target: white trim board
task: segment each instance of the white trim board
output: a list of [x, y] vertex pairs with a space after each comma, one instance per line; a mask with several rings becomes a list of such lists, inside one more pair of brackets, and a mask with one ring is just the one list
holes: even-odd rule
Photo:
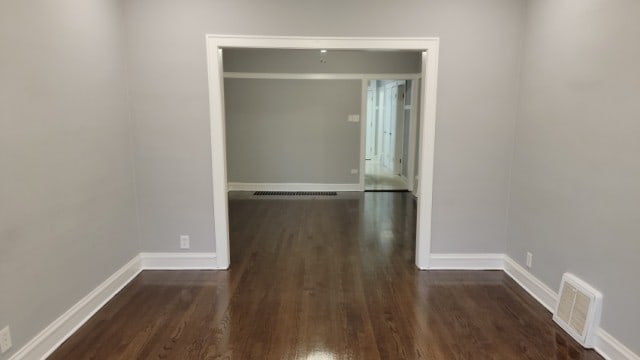
[[607, 360], [640, 360], [640, 356], [636, 354], [603, 329], [598, 328], [595, 350]]
[[[558, 294], [507, 255], [503, 254], [486, 254], [482, 253], [460, 254], [451, 254], [437, 253], [431, 254], [430, 269], [453, 270], [503, 270], [521, 287], [550, 312], [553, 313], [558, 298]], [[640, 360], [640, 357], [603, 329], [598, 327], [595, 350], [607, 360]]]
[[73, 334], [109, 301], [138, 275], [142, 270], [200, 270], [217, 269], [216, 253], [140, 253], [119, 269], [112, 275], [70, 308], [62, 315], [51, 323], [14, 354], [9, 360], [20, 360], [45, 359]]
[[428, 270], [503, 270], [504, 258], [504, 254], [484, 254], [431, 254], [430, 269]]
[[[548, 310], [553, 313], [558, 298], [558, 294], [547, 286], [541, 281], [511, 258], [505, 254], [504, 263], [504, 271], [526, 291]], [[603, 357], [608, 360], [640, 360], [640, 356], [634, 353], [602, 328], [598, 328], [595, 349]]]
[[303, 80], [414, 80], [422, 78], [420, 73], [383, 73], [379, 74], [363, 73], [268, 73], [246, 72], [224, 72], [223, 74], [224, 78], [249, 79], [280, 79]]
[[216, 255], [215, 253], [172, 253], [140, 253], [141, 265], [143, 270], [214, 270], [218, 269]]
[[87, 321], [124, 287], [139, 274], [142, 269], [139, 256], [136, 256], [69, 309], [62, 315], [50, 324], [13, 355], [9, 360], [44, 359], [56, 349], [80, 327]]
[[416, 147], [418, 146], [416, 133], [418, 116], [417, 112], [418, 106], [417, 107], [418, 97], [418, 81], [411, 81], [411, 105], [405, 106], [405, 110], [410, 110], [409, 131], [408, 158], [402, 161], [407, 161], [407, 184], [410, 191], [415, 192], [416, 152]]
[[[429, 269], [431, 246], [432, 201], [436, 116], [439, 46], [439, 38], [376, 38], [354, 37], [296, 37], [274, 36], [243, 36], [207, 34], [206, 39], [210, 117], [211, 156], [213, 217], [215, 233], [215, 243], [218, 267], [228, 268], [230, 261], [229, 247], [228, 186], [226, 159], [226, 136], [225, 125], [223, 52], [225, 48], [308, 49], [392, 50], [417, 50], [422, 52], [421, 87], [421, 106], [420, 121], [421, 125], [420, 144], [420, 170], [419, 187], [422, 193], [417, 202], [416, 253], [415, 264], [420, 269]], [[382, 74], [374, 74], [379, 79]], [[399, 74], [392, 74], [395, 79]]]
[[359, 183], [345, 184], [328, 184], [306, 183], [238, 183], [234, 182], [228, 184], [228, 191], [341, 191], [345, 192], [358, 191], [362, 190]]
[[[44, 359], [54, 351], [81, 326], [87, 321], [143, 270], [216, 269], [216, 253], [140, 253], [117, 271], [44, 329], [11, 357], [10, 360]], [[489, 270], [503, 270], [547, 309], [553, 309], [558, 295], [505, 254], [431, 254], [433, 265], [441, 269], [460, 270], [482, 269]], [[639, 356], [633, 352], [603, 329], [598, 328], [595, 350], [608, 360], [640, 360]]]
[[546, 308], [549, 312], [553, 312], [555, 308], [558, 296], [556, 292], [554, 291], [528, 271], [508, 256], [505, 256], [503, 268], [506, 273], [535, 299]]

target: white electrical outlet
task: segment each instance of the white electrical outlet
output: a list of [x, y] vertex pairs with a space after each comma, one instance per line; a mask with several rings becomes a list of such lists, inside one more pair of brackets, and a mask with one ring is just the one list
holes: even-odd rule
[[358, 169], [351, 169], [350, 172], [352, 174], [358, 174], [359, 170], [358, 172]]
[[190, 239], [189, 235], [180, 235], [180, 248], [183, 249], [189, 249], [190, 247]]
[[526, 255], [526, 266], [531, 269], [532, 265], [533, 256], [531, 252], [527, 252]]
[[1, 330], [0, 331], [0, 353], [4, 353], [10, 349], [12, 345], [10, 330], [9, 326], [7, 326]]

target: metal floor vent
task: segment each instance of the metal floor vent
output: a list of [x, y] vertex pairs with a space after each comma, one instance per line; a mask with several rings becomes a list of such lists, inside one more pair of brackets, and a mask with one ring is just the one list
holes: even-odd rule
[[337, 192], [313, 191], [257, 191], [253, 193], [256, 196], [337, 196]]
[[569, 273], [565, 273], [562, 278], [558, 301], [553, 316], [553, 320], [557, 323], [584, 347], [591, 348], [595, 346], [596, 333], [598, 328], [602, 309], [602, 294], [584, 281]]

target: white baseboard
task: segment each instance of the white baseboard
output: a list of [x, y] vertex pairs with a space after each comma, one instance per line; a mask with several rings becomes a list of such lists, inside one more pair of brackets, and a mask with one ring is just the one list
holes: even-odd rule
[[10, 358], [12, 360], [43, 359], [47, 357], [123, 288], [142, 270], [140, 264], [140, 257], [136, 256], [117, 271], [43, 330]]
[[140, 253], [112, 275], [43, 330], [12, 356], [9, 360], [22, 360], [43, 359], [47, 357], [88, 320], [143, 270], [183, 270], [206, 269], [217, 269], [216, 257], [215, 253]]
[[[143, 270], [174, 270], [217, 269], [216, 253], [140, 253], [43, 330], [10, 358], [10, 360], [20, 360], [43, 359], [48, 356]], [[443, 269], [454, 270], [503, 270], [509, 275], [525, 290], [550, 311], [554, 310], [557, 299], [557, 294], [533, 275], [508, 256], [501, 254], [431, 254], [431, 270]], [[640, 360], [639, 356], [633, 352], [603, 329], [599, 327], [595, 350], [607, 360]]]
[[215, 253], [139, 253], [143, 270], [214, 270], [218, 269]]
[[505, 272], [525, 290], [548, 310], [554, 312], [558, 297], [558, 294], [520, 265], [508, 256], [505, 256], [504, 267]]
[[359, 183], [347, 184], [328, 184], [306, 183], [244, 183], [230, 182], [228, 185], [228, 191], [345, 191], [343, 192], [352, 191], [362, 191], [362, 187]]
[[441, 254], [431, 254], [429, 268], [429, 270], [503, 270], [504, 258], [503, 254], [480, 253], [476, 254]]
[[[477, 254], [432, 254], [429, 270], [503, 270], [518, 284], [549, 311], [553, 312], [557, 302], [558, 294], [511, 258], [504, 254], [488, 254], [481, 253]], [[607, 360], [640, 360], [639, 356], [625, 346], [602, 328], [598, 328], [595, 350]]]
[[[505, 254], [504, 259], [504, 271], [526, 291], [540, 303], [551, 312], [555, 310], [558, 294], [511, 258]], [[640, 356], [634, 353], [602, 328], [598, 328], [595, 350], [607, 360], [640, 360]]]
[[616, 360], [620, 359], [629, 360], [640, 360], [640, 356], [636, 354], [620, 342], [607, 332], [599, 327], [597, 335], [595, 350], [607, 360]]

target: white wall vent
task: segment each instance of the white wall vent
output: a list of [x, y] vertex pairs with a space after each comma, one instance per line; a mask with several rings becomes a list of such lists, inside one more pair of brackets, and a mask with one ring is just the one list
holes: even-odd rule
[[565, 273], [562, 278], [558, 300], [555, 311], [552, 319], [584, 347], [591, 348], [595, 345], [596, 334], [600, 319], [602, 304], [602, 294], [584, 281], [569, 273]]

